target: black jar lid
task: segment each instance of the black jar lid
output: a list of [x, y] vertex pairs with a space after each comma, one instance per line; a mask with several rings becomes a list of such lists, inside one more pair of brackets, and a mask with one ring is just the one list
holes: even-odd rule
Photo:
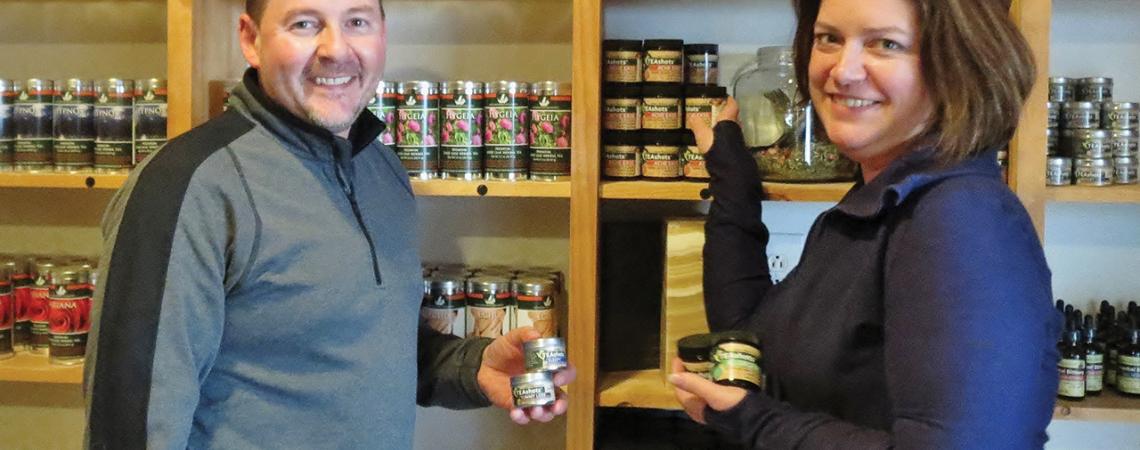
[[642, 88], [640, 84], [634, 83], [607, 83], [603, 88], [605, 98], [640, 98], [642, 95]]
[[642, 96], [645, 98], [681, 98], [684, 92], [684, 85], [671, 83], [669, 84], [646, 84], [642, 89]]
[[760, 349], [761, 345], [759, 337], [753, 333], [744, 331], [727, 331], [725, 332], [717, 333], [717, 339], [715, 345], [719, 345], [723, 343], [734, 342], [738, 342], [748, 344]]
[[644, 48], [647, 50], [684, 50], [684, 42], [680, 39], [653, 39], [644, 41]]
[[641, 51], [643, 44], [641, 40], [610, 39], [610, 40], [603, 40], [603, 51]]
[[700, 362], [709, 360], [709, 351], [714, 344], [715, 334], [709, 333], [686, 336], [677, 341], [678, 356], [685, 362]]
[[684, 44], [684, 50], [686, 54], [717, 54], [719, 48], [718, 44]]
[[642, 143], [645, 145], [670, 146], [678, 146], [681, 142], [681, 133], [676, 131], [643, 131], [641, 134]]
[[604, 133], [603, 139], [604, 145], [633, 146], [641, 145], [642, 142], [640, 133], [636, 131], [608, 131]]
[[727, 87], [712, 85], [687, 85], [685, 88], [685, 96], [688, 98], [698, 98], [702, 97], [707, 98], [727, 98]]

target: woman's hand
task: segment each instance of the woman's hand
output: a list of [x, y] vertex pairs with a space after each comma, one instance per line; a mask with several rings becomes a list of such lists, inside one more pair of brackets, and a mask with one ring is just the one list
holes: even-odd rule
[[[698, 120], [687, 121], [688, 128], [693, 131], [699, 151], [703, 154], [708, 152], [714, 142], [713, 128]], [[735, 122], [738, 121], [739, 109], [738, 105], [734, 98], [729, 97], [721, 105], [720, 111], [714, 121], [714, 125], [719, 122], [727, 120]]]
[[704, 411], [706, 406], [721, 412], [731, 409], [741, 402], [747, 394], [746, 390], [735, 387], [719, 385], [698, 375], [686, 372], [680, 358], [674, 358], [672, 366], [672, 373], [667, 379], [675, 386], [675, 395], [688, 415], [694, 420], [705, 425]]

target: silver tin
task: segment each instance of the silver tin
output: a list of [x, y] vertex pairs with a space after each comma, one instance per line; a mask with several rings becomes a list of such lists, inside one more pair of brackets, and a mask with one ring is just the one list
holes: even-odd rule
[[530, 179], [541, 181], [565, 181], [570, 179], [571, 171], [571, 133], [572, 85], [568, 82], [545, 81], [533, 83], [530, 98], [531, 126], [531, 144]]
[[1061, 123], [1061, 103], [1049, 101], [1051, 102], [1047, 102], [1047, 128], [1058, 128]]
[[1055, 156], [1059, 150], [1059, 146], [1060, 134], [1057, 129], [1051, 128], [1046, 129], [1047, 151], [1047, 156]]
[[53, 113], [53, 159], [56, 172], [71, 172], [92, 168], [95, 140], [94, 117], [95, 87], [93, 81], [73, 78], [59, 83], [60, 88], [54, 100]]
[[1140, 160], [1133, 158], [1123, 157], [1125, 158], [1114, 158], [1114, 184], [1137, 184], [1138, 180], [1138, 169], [1140, 169]]
[[139, 164], [150, 155], [158, 151], [167, 141], [167, 133], [168, 111], [167, 96], [168, 88], [166, 79], [151, 78], [137, 81], [135, 88], [134, 117], [134, 164]]
[[489, 180], [506, 180], [513, 181], [527, 179], [530, 154], [529, 139], [530, 110], [529, 105], [530, 83], [517, 81], [501, 80], [485, 83], [485, 100], [484, 105], [486, 118], [484, 146], [485, 152], [484, 177]]
[[1071, 158], [1066, 157], [1052, 156], [1047, 159], [1046, 178], [1046, 186], [1066, 186], [1072, 184], [1073, 162]]
[[565, 341], [557, 337], [547, 338], [538, 339], [524, 343], [525, 367], [528, 372], [547, 371], [556, 371], [564, 369], [568, 367]]
[[1140, 131], [1132, 130], [1110, 130], [1108, 133], [1108, 144], [1113, 157], [1136, 157], [1140, 148]]
[[438, 332], [445, 335], [454, 335], [458, 337], [466, 337], [466, 306], [465, 281], [463, 277], [447, 275], [435, 275], [424, 280], [425, 293], [421, 307], [421, 319], [424, 324]]
[[96, 134], [94, 156], [94, 166], [96, 171], [102, 173], [120, 173], [128, 171], [134, 163], [133, 108], [135, 81], [112, 78], [99, 81], [97, 85], [97, 99], [95, 107], [95, 128]]
[[1083, 129], [1078, 129], [1074, 130], [1064, 130], [1063, 135], [1063, 153], [1076, 159], [1091, 159], [1108, 158], [1112, 157], [1111, 148], [1108, 142], [1109, 133], [1105, 130], [1093, 129], [1089, 130]]
[[90, 327], [91, 304], [93, 295], [90, 269], [75, 264], [53, 268], [50, 277], [52, 286], [48, 297], [49, 315], [55, 323], [59, 317], [66, 319], [53, 324], [49, 330], [49, 347], [50, 363], [57, 365], [78, 365], [84, 362]]
[[467, 304], [467, 337], [484, 337], [495, 338], [505, 335], [513, 328], [513, 320], [514, 314], [511, 290], [511, 281], [509, 277], [480, 275], [467, 280], [466, 288]]
[[1078, 159], [1074, 161], [1074, 172], [1075, 184], [1087, 186], [1110, 186], [1113, 182], [1114, 173], [1113, 160], [1105, 158], [1098, 159]]
[[440, 178], [445, 179], [478, 180], [483, 178], [483, 166], [484, 86], [482, 82], [460, 80], [442, 83], [440, 91], [440, 146]]
[[1100, 124], [1100, 108], [1098, 103], [1090, 102], [1068, 102], [1063, 104], [1062, 109], [1062, 126], [1067, 129], [1092, 129], [1099, 128]]
[[554, 403], [557, 398], [557, 390], [553, 381], [553, 375], [548, 372], [534, 372], [511, 377], [511, 387], [515, 406], [520, 408], [548, 406]]
[[409, 176], [414, 179], [428, 180], [438, 178], [440, 148], [439, 143], [439, 87], [437, 83], [428, 81], [406, 81], [399, 84], [398, 90], [396, 152]]
[[1078, 81], [1077, 100], [1084, 102], [1111, 102], [1113, 94], [1113, 79], [1105, 77], [1090, 77], [1088, 78], [1082, 78]]
[[37, 79], [28, 79], [23, 85], [15, 102], [12, 118], [15, 135], [14, 148], [14, 165], [16, 170], [38, 171], [51, 169], [53, 152], [53, 127], [55, 82], [51, 80]]
[[1049, 96], [1048, 101], [1053, 102], [1067, 102], [1075, 100], [1075, 94], [1074, 90], [1075, 84], [1074, 80], [1064, 77], [1053, 77], [1049, 79]]
[[1116, 103], [1104, 103], [1102, 106], [1102, 113], [1101, 118], [1102, 128], [1114, 130], [1136, 130], [1140, 125], [1140, 103], [1126, 102], [1118, 102]]

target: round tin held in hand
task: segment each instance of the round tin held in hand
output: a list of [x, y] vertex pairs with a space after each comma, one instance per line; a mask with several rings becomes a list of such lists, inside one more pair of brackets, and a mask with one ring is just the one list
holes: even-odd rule
[[552, 374], [548, 372], [533, 372], [511, 377], [512, 394], [515, 406], [520, 408], [537, 407], [552, 405], [557, 397], [557, 389], [554, 384]]
[[547, 371], [556, 371], [564, 369], [568, 367], [565, 342], [559, 337], [538, 339], [524, 343], [525, 368], [528, 372]]

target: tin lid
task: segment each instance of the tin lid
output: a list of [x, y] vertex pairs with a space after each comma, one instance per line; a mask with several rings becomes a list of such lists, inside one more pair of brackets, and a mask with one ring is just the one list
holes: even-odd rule
[[683, 50], [684, 46], [683, 40], [679, 39], [653, 39], [644, 41], [644, 50]]
[[467, 280], [467, 292], [469, 296], [478, 293], [494, 292], [497, 295], [501, 293], [510, 293], [511, 281], [509, 277], [490, 275], [484, 275], [480, 275]]
[[1109, 85], [1113, 84], [1113, 79], [1109, 77], [1085, 77], [1087, 78], [1082, 78], [1078, 81], [1083, 84], [1104, 84]]
[[548, 278], [532, 277], [525, 277], [517, 280], [516, 285], [517, 292], [520, 296], [543, 297], [556, 294], [556, 286], [553, 280]]
[[715, 337], [715, 345], [719, 345], [724, 343], [737, 342], [748, 344], [761, 349], [761, 342], [758, 336], [753, 333], [742, 331], [737, 331], [729, 331], [717, 333]]
[[53, 90], [55, 86], [54, 81], [50, 80], [35, 78], [31, 78], [26, 80], [26, 82], [24, 86], [26, 90], [32, 91]]
[[398, 90], [399, 93], [405, 95], [415, 94], [422, 95], [433, 95], [439, 93], [439, 86], [437, 83], [430, 81], [424, 81], [408, 81], [400, 82]]
[[1065, 77], [1050, 77], [1049, 79], [1049, 83], [1052, 84], [1065, 84], [1074, 81], [1073, 79]]
[[388, 81], [382, 80], [377, 84], [376, 94], [380, 95], [387, 94], [393, 94], [397, 93], [400, 82], [396, 81]]
[[119, 96], [128, 95], [128, 96], [133, 95], [135, 83], [131, 80], [127, 80], [116, 78], [108, 78], [110, 79], [100, 80], [97, 84], [97, 91], [101, 94], [118, 94]]
[[623, 84], [615, 83], [607, 83], [604, 88], [604, 95], [606, 99], [629, 98], [640, 98], [642, 94], [642, 89], [641, 85], [634, 83]]
[[690, 362], [700, 362], [709, 360], [709, 352], [711, 348], [715, 343], [716, 334], [711, 333], [705, 333], [703, 334], [689, 335], [678, 340], [677, 345], [678, 355], [683, 361]]
[[647, 131], [641, 133], [642, 141], [644, 145], [663, 145], [667, 146], [672, 145], [679, 145], [681, 141], [681, 133], [670, 131]]
[[1140, 103], [1132, 102], [1110, 102], [1103, 104], [1103, 108], [1107, 110], [1117, 111], [1121, 111], [1136, 110], [1140, 109]]
[[50, 282], [54, 285], [83, 284], [90, 284], [90, 271], [80, 266], [68, 265], [54, 267], [50, 271]]
[[1074, 162], [1075, 165], [1080, 167], [1103, 168], [1113, 168], [1113, 162], [1111, 158], [1091, 158], [1089, 159], [1075, 159]]
[[518, 81], [501, 80], [484, 83], [484, 93], [501, 93], [505, 92], [509, 94], [528, 94], [530, 90], [530, 83]]
[[572, 95], [572, 83], [568, 82], [548, 81], [540, 81], [532, 84], [532, 89], [531, 94], [537, 96], [561, 96]]
[[1046, 103], [1047, 107], [1047, 109], [1052, 110], [1061, 108], [1061, 102], [1056, 102], [1050, 101]]
[[1124, 129], [1120, 130], [1109, 130], [1109, 134], [1110, 138], [1131, 138], [1136, 137], [1138, 131], [1129, 129]]
[[553, 374], [545, 371], [538, 372], [531, 372], [511, 377], [511, 384], [514, 386], [539, 382], [546, 383], [553, 383]]
[[680, 99], [684, 94], [684, 85], [678, 84], [646, 84], [642, 90], [642, 96], [645, 98], [675, 98]]
[[434, 274], [427, 280], [431, 291], [450, 293], [464, 292], [465, 286], [465, 278], [452, 274]]
[[1108, 130], [1096, 129], [1074, 129], [1070, 135], [1071, 136], [1078, 139], [1086, 138], [1103, 139], [1108, 138]]
[[88, 80], [76, 78], [70, 78], [59, 83], [61, 94], [62, 92], [79, 93], [94, 93], [94, 83], [92, 80]]
[[548, 348], [552, 347], [565, 349], [566, 345], [563, 339], [559, 337], [550, 337], [548, 338], [541, 338], [525, 342], [523, 346], [525, 351], [528, 351], [532, 349]]
[[728, 95], [726, 87], [713, 85], [689, 85], [685, 87], [685, 98], [726, 98]]
[[637, 146], [641, 144], [641, 137], [639, 133], [635, 131], [608, 131], [605, 132], [603, 141], [604, 145], [627, 146]]
[[1094, 102], [1080, 101], [1075, 101], [1071, 102], [1063, 102], [1063, 109], [1090, 109], [1094, 110], [1097, 109], [1098, 103]]
[[687, 55], [692, 54], [717, 54], [719, 47], [717, 44], [684, 44], [684, 51]]
[[458, 80], [442, 83], [440, 92], [445, 95], [450, 94], [465, 93], [469, 95], [481, 95], [484, 91], [484, 84], [480, 82], [465, 80]]
[[1061, 156], [1047, 156], [1047, 164], [1050, 166], [1060, 166], [1058, 167], [1071, 166], [1072, 164], [1072, 158]]
[[642, 51], [643, 42], [640, 40], [609, 39], [603, 41], [603, 51]]

